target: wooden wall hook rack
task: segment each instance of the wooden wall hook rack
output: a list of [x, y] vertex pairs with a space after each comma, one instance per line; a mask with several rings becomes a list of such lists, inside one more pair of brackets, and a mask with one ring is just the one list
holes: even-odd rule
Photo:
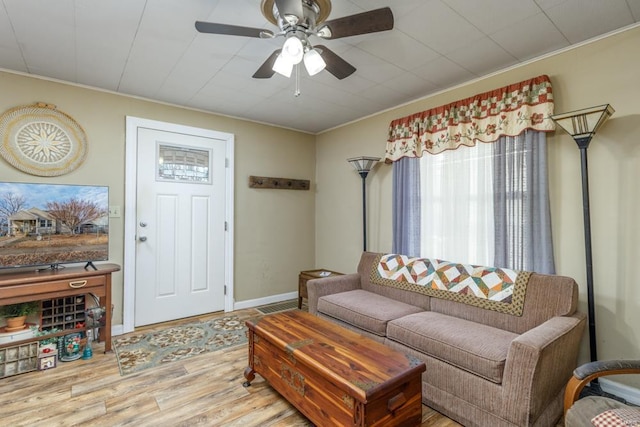
[[310, 181], [306, 180], [283, 178], [249, 176], [249, 188], [277, 189], [304, 190], [310, 190]]

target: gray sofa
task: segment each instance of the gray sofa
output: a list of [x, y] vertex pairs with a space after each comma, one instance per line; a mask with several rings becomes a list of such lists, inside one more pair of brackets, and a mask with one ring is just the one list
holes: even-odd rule
[[379, 284], [372, 279], [372, 271], [379, 262], [381, 254], [364, 252], [356, 273], [307, 281], [309, 312], [334, 322], [424, 361], [428, 370], [423, 374], [422, 397], [423, 403], [465, 426], [553, 426], [562, 415], [564, 388], [575, 367], [585, 324], [585, 315], [577, 312], [578, 286], [572, 278], [531, 273], [525, 289], [521, 315], [513, 315], [409, 290]]

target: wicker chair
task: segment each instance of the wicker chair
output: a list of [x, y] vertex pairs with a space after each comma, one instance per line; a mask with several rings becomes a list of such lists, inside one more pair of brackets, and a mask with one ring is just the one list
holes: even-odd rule
[[[640, 360], [611, 360], [609, 361], [600, 361], [587, 363], [575, 369], [572, 377], [567, 384], [564, 401], [565, 421], [565, 427], [574, 427], [593, 426], [592, 420], [599, 415], [609, 411], [609, 415], [617, 419], [621, 417], [633, 418], [637, 417], [638, 423], [633, 425], [640, 425], [640, 408], [603, 396], [588, 396], [580, 399], [580, 393], [587, 384], [595, 379], [603, 376], [621, 374], [640, 374]], [[602, 424], [606, 425], [625, 425], [623, 424]], [[626, 413], [620, 412], [624, 408]]]

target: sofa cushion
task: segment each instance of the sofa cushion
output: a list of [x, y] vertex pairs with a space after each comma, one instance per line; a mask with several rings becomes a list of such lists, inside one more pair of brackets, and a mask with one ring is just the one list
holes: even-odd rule
[[320, 297], [317, 306], [318, 312], [337, 319], [379, 336], [385, 336], [388, 321], [411, 314], [421, 312], [422, 308], [401, 302], [360, 289]]
[[501, 383], [507, 355], [511, 342], [519, 335], [489, 326], [433, 312], [421, 312], [390, 321], [387, 328], [387, 338], [487, 379], [497, 384]]

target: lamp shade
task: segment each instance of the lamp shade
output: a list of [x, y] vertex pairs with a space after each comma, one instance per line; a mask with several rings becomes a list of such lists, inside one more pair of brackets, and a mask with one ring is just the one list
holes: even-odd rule
[[305, 67], [309, 75], [311, 76], [315, 75], [321, 71], [326, 67], [326, 63], [316, 49], [311, 49], [304, 54], [304, 61]]
[[359, 174], [366, 176], [372, 168], [380, 159], [379, 157], [362, 156], [360, 157], [356, 157], [347, 159], [348, 162], [352, 164], [354, 168], [358, 171]]
[[290, 77], [293, 69], [294, 64], [283, 56], [282, 52], [277, 57], [272, 68], [272, 70], [288, 78]]
[[297, 64], [301, 62], [303, 58], [304, 53], [304, 49], [302, 41], [296, 36], [293, 34], [287, 38], [283, 46], [281, 55], [292, 63]]
[[583, 139], [590, 140], [600, 127], [615, 111], [609, 104], [593, 107], [556, 115], [551, 116], [551, 119], [567, 132], [576, 140], [581, 140]]

